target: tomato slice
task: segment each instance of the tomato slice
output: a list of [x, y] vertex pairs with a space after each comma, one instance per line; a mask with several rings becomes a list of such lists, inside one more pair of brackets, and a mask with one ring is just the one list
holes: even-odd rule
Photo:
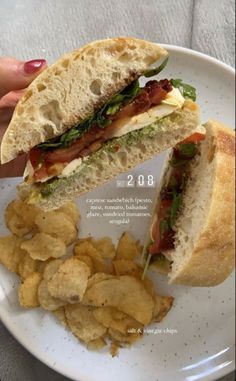
[[36, 168], [37, 167], [39, 163], [41, 158], [42, 158], [42, 151], [38, 148], [34, 148], [30, 150], [29, 155], [29, 159], [33, 168]]
[[34, 179], [37, 181], [42, 180], [44, 178], [48, 177], [47, 168], [45, 165], [41, 165], [43, 166], [41, 167], [34, 172]]
[[180, 144], [191, 143], [189, 142], [196, 143], [197, 143], [205, 139], [205, 135], [201, 133], [197, 132], [193, 134], [182, 141], [181, 142]]
[[158, 217], [155, 224], [154, 223], [152, 234], [154, 240], [153, 244], [149, 247], [149, 253], [152, 254], [156, 254], [162, 252], [160, 251], [168, 250], [173, 248], [174, 238], [174, 233], [170, 228], [165, 230], [161, 236], [160, 225], [161, 227], [161, 222], [168, 221], [165, 219], [167, 219], [170, 208], [172, 204], [172, 199], [165, 199], [161, 201], [160, 206], [158, 213]]

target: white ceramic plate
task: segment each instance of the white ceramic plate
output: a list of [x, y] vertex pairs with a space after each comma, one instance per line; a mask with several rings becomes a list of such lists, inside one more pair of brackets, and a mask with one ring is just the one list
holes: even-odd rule
[[[214, 288], [194, 288], [178, 286], [169, 287], [163, 277], [155, 277], [157, 290], [175, 296], [174, 306], [162, 323], [152, 327], [160, 329], [154, 333], [149, 333], [131, 349], [123, 349], [117, 358], [112, 358], [105, 350], [100, 353], [88, 352], [73, 335], [57, 323], [52, 315], [40, 309], [26, 311], [19, 307], [16, 294], [17, 278], [0, 266], [0, 316], [3, 322], [20, 343], [38, 358], [52, 368], [76, 381], [171, 381], [169, 380], [182, 381], [214, 380], [234, 370], [234, 280], [233, 275], [222, 284]], [[187, 49], [171, 46], [166, 46], [170, 53], [169, 63], [162, 76], [169, 78], [181, 78], [197, 88], [198, 100], [202, 110], [202, 120], [205, 121], [209, 118], [216, 118], [234, 127], [234, 72], [232, 68], [210, 57]], [[143, 239], [150, 218], [141, 218], [131, 219], [129, 224], [114, 225], [109, 223], [109, 219], [87, 218], [86, 214], [89, 209], [89, 203], [85, 200], [95, 198], [112, 198], [123, 197], [154, 198], [154, 188], [144, 189], [133, 188], [127, 189], [116, 188], [118, 184], [114, 181], [78, 199], [78, 204], [82, 213], [81, 235], [86, 236], [89, 232], [96, 236], [111, 235], [115, 241], [123, 231], [128, 229], [138, 238]], [[130, 172], [135, 176], [153, 174], [158, 182], [164, 155], [159, 156]], [[15, 197], [15, 185], [17, 180], [1, 180], [0, 217], [7, 203]], [[1, 217], [0, 234], [7, 233]], [[124, 179], [128, 175], [123, 175], [118, 179]]]

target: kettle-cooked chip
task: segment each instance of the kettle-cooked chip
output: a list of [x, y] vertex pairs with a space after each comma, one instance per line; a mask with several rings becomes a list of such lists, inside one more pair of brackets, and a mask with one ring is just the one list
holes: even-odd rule
[[103, 338], [100, 338], [92, 340], [87, 343], [87, 349], [90, 350], [96, 350], [96, 351], [101, 349], [105, 347], [107, 345], [106, 341]]
[[19, 199], [13, 201], [14, 206], [13, 207], [18, 216], [22, 217], [23, 220], [26, 226], [31, 229], [35, 227], [35, 219], [37, 215], [41, 212], [38, 208], [23, 201]]
[[91, 242], [96, 249], [101, 255], [104, 259], [112, 259], [114, 258], [116, 254], [115, 247], [110, 237], [104, 237], [100, 239], [92, 239]]
[[116, 257], [118, 259], [128, 259], [132, 260], [137, 257], [140, 253], [139, 250], [139, 246], [132, 236], [127, 232], [126, 232], [124, 233], [123, 233], [118, 243]]
[[63, 260], [59, 259], [58, 259], [50, 261], [46, 266], [45, 266], [43, 274], [43, 278], [47, 281], [49, 281], [52, 277], [57, 271], [59, 267], [63, 262]]
[[70, 219], [65, 213], [53, 211], [51, 212], [47, 212], [38, 214], [35, 220], [35, 222], [40, 232], [45, 233], [62, 240], [68, 247], [71, 244], [76, 240], [77, 234], [77, 230], [75, 226]]
[[93, 261], [91, 257], [86, 255], [79, 255], [81, 256], [76, 257], [78, 256], [74, 256], [77, 258], [81, 261], [85, 263], [89, 268], [90, 269], [90, 273], [93, 274], [95, 272], [94, 267]]
[[91, 242], [83, 240], [81, 243], [80, 239], [76, 244], [74, 248], [74, 251], [75, 257], [79, 259], [81, 255], [83, 256], [85, 255], [90, 256], [93, 262], [95, 272], [105, 272], [106, 270], [106, 265], [101, 255], [95, 248]]
[[72, 305], [65, 305], [65, 312], [68, 325], [72, 332], [76, 336], [83, 341], [87, 343], [91, 341], [96, 339], [101, 338], [106, 334], [107, 329], [95, 319], [93, 312], [93, 308], [79, 304]]
[[21, 239], [15, 236], [10, 235], [8, 236], [0, 237], [0, 263], [1, 263], [9, 270], [13, 272], [18, 273], [18, 268], [19, 264], [22, 259], [22, 254], [24, 254], [19, 249], [20, 245], [22, 241]]
[[136, 276], [141, 278], [143, 271], [142, 267], [138, 266], [136, 263], [131, 260], [127, 259], [116, 259], [112, 262], [115, 272], [116, 275], [131, 275]]
[[123, 334], [117, 330], [113, 329], [114, 328], [109, 328], [108, 333], [111, 339], [118, 343], [122, 346], [125, 344], [129, 344], [130, 345], [142, 337], [143, 333], [143, 331], [141, 328], [136, 330], [132, 330], [132, 328], [127, 334]]
[[82, 298], [87, 287], [88, 279], [90, 274], [90, 270], [88, 266], [83, 262], [74, 257], [69, 259], [68, 259], [60, 265], [57, 271], [48, 282], [48, 290], [50, 294], [54, 297], [62, 300], [69, 303], [75, 303], [80, 302]]
[[135, 331], [139, 330], [143, 328], [143, 325], [137, 322], [136, 320], [115, 308], [111, 307], [99, 307], [101, 308], [96, 308], [94, 311], [94, 315], [97, 320], [106, 327], [114, 329], [120, 332], [125, 335], [129, 334], [131, 331], [135, 330]]
[[159, 322], [164, 318], [171, 308], [174, 300], [174, 298], [170, 296], [163, 296], [156, 293], [154, 297], [154, 304], [153, 317], [152, 321]]
[[99, 307], [106, 306], [114, 307], [132, 317], [142, 324], [149, 324], [153, 315], [154, 303], [152, 297], [149, 295], [144, 286], [139, 280], [134, 277], [125, 275], [119, 277], [115, 277], [101, 281], [93, 285], [87, 289], [82, 300], [83, 304]]
[[22, 218], [20, 217], [16, 214], [13, 214], [11, 218], [7, 219], [9, 217], [6, 217], [6, 225], [11, 232], [15, 235], [19, 237], [23, 237], [29, 233], [30, 233], [31, 229], [26, 226]]
[[33, 206], [25, 203], [22, 200], [18, 199], [11, 202], [7, 207], [5, 211], [5, 221], [7, 226], [11, 231], [12, 233], [18, 235], [16, 236], [22, 237], [32, 231], [35, 226], [35, 221], [36, 215], [41, 211]]
[[67, 326], [67, 323], [65, 313], [64, 307], [59, 307], [59, 308], [53, 311], [53, 313], [61, 324], [65, 327]]
[[79, 211], [77, 206], [73, 201], [69, 202], [63, 206], [56, 210], [56, 212], [62, 212], [69, 216], [73, 223], [73, 224], [77, 225], [79, 221], [80, 217]]
[[38, 294], [38, 288], [42, 278], [42, 277], [41, 273], [35, 272], [29, 275], [21, 284], [18, 289], [18, 294], [19, 302], [22, 307], [29, 308], [39, 307]]
[[46, 310], [53, 311], [65, 305], [66, 303], [61, 300], [55, 298], [50, 295], [48, 291], [47, 285], [47, 281], [44, 279], [43, 279], [40, 284], [38, 288], [38, 300], [40, 305]]
[[45, 261], [50, 258], [59, 258], [66, 254], [66, 246], [64, 242], [60, 239], [51, 236], [45, 233], [37, 233], [34, 237], [28, 240], [26, 240], [21, 244], [21, 248], [27, 251], [31, 258], [36, 259], [43, 261]]
[[88, 281], [87, 288], [88, 289], [95, 284], [100, 282], [101, 281], [113, 278], [114, 276], [110, 274], [104, 273], [96, 273], [89, 277]]
[[25, 279], [26, 278], [32, 273], [38, 271], [40, 261], [36, 260], [33, 260], [27, 252], [19, 247], [19, 248], [16, 249], [17, 255], [21, 257], [21, 259], [18, 266], [18, 274], [19, 274], [21, 278]]

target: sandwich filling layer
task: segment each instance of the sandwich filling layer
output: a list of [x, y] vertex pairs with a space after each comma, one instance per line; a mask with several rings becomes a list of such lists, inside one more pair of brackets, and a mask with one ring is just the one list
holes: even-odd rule
[[[169, 80], [165, 79], [158, 81], [156, 80], [148, 81], [145, 86], [141, 88], [138, 80], [135, 81], [118, 94], [117, 94], [96, 113], [76, 126], [70, 129], [60, 136], [40, 144], [32, 149], [29, 154], [29, 158], [24, 175], [25, 182], [32, 184], [38, 184], [46, 182], [51, 179], [71, 176], [91, 154], [97, 151], [108, 141], [128, 134], [136, 130], [142, 129], [171, 114], [178, 109], [182, 108], [186, 97], [195, 100], [195, 89], [189, 85], [185, 84], [180, 80]], [[152, 76], [157, 73], [151, 73]], [[120, 149], [117, 145], [117, 151]], [[150, 76], [149, 72], [146, 76]]]
[[147, 249], [147, 253], [151, 262], [157, 262], [164, 265], [169, 251], [174, 249], [175, 235], [174, 227], [178, 216], [181, 209], [183, 194], [185, 190], [187, 182], [191, 174], [191, 165], [199, 154], [200, 150], [200, 142], [205, 139], [205, 135], [201, 133], [197, 132], [192, 135], [180, 143], [173, 149], [173, 153], [170, 159], [167, 173], [166, 173], [164, 182], [160, 191], [160, 199], [157, 205], [153, 221], [150, 232], [151, 241]]

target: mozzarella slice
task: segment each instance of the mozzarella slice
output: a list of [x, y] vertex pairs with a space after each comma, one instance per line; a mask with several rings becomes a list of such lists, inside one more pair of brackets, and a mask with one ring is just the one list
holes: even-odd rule
[[124, 125], [119, 127], [114, 133], [111, 137], [119, 137], [124, 135], [132, 131], [138, 130], [143, 128], [153, 123], [157, 120], [162, 118], [172, 113], [177, 109], [182, 107], [185, 101], [185, 100], [179, 90], [173, 87], [173, 90], [167, 94], [167, 97], [161, 103], [161, 104], [153, 107], [146, 112], [130, 118], [128, 122], [126, 121]]

